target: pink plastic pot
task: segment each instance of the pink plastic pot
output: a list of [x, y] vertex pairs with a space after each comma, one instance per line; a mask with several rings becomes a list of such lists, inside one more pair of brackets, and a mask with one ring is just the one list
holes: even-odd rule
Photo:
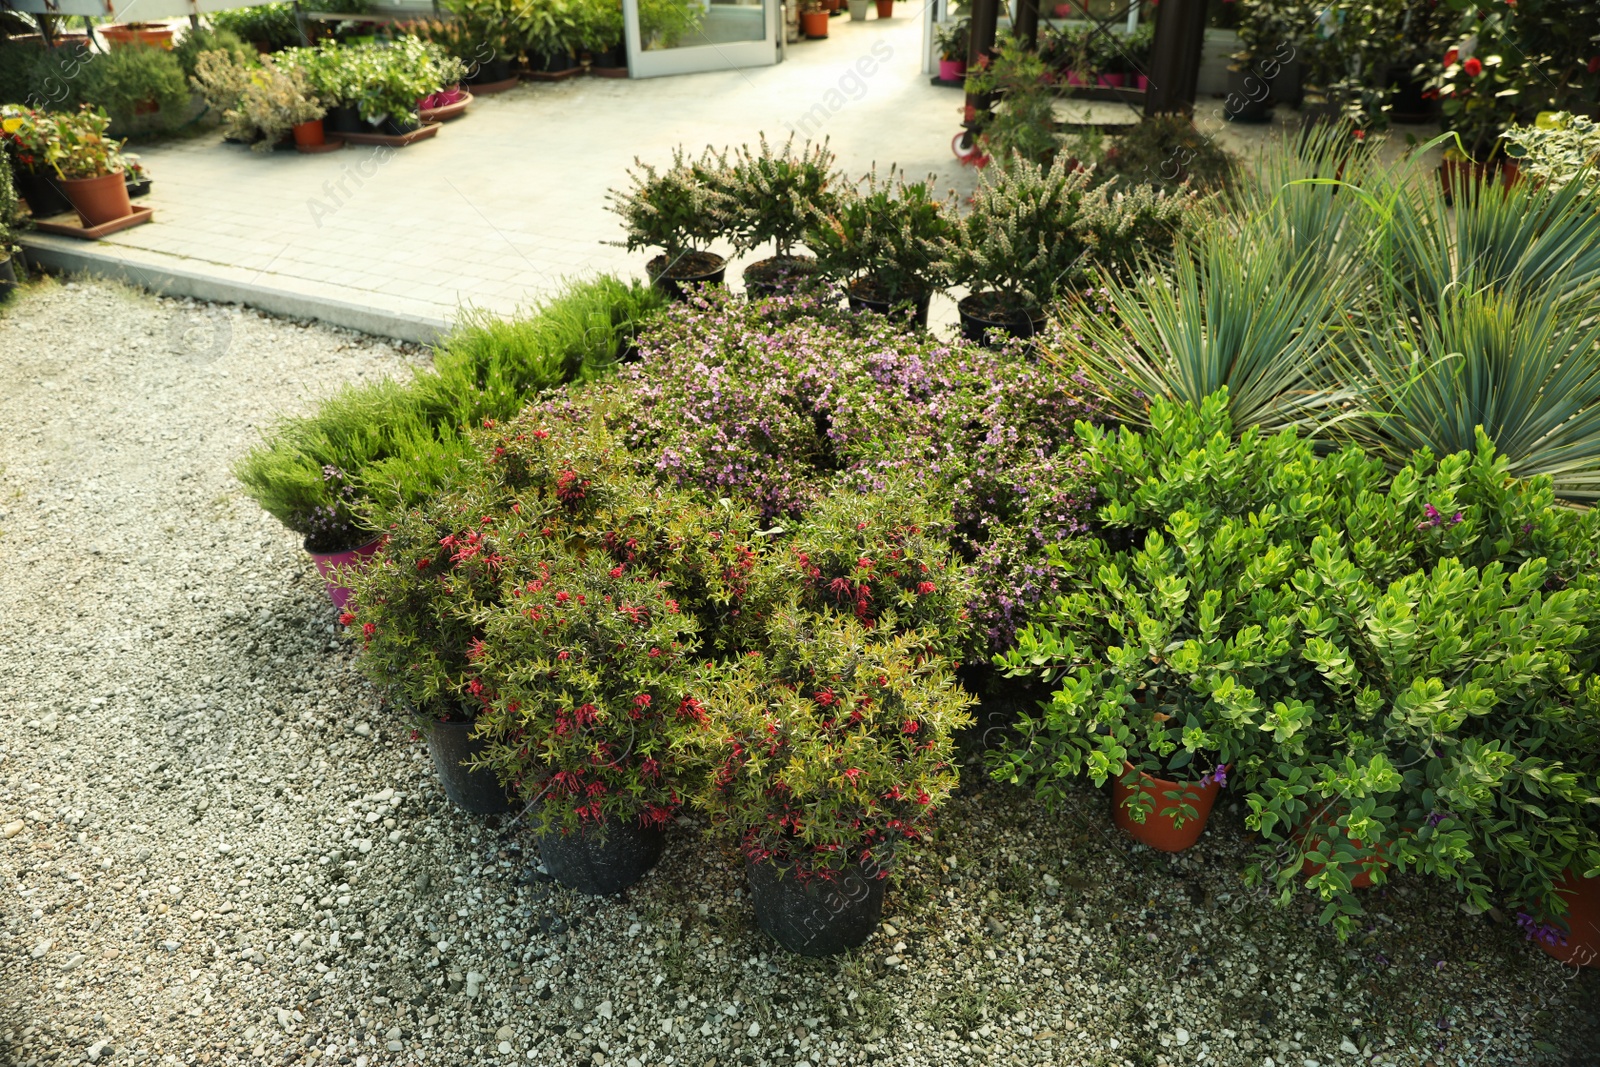
[[320, 576], [324, 578], [327, 591], [335, 608], [342, 611], [351, 596], [351, 591], [335, 581], [337, 569], [344, 567], [360, 566], [377, 551], [380, 541], [375, 541], [351, 550], [337, 553], [310, 553]]
[[1080, 87], [1084, 85], [1084, 82], [1077, 71], [1070, 70], [1066, 72], [1067, 85], [1075, 87]]
[[964, 78], [965, 70], [965, 60], [950, 60], [940, 59], [938, 69], [938, 76], [941, 81], [956, 81]]
[[1099, 74], [1098, 83], [1101, 87], [1114, 87], [1119, 88], [1124, 86], [1126, 76], [1122, 73]]
[[1140, 74], [1135, 77], [1135, 87], [1141, 91], [1148, 91], [1149, 80], [1146, 75]]

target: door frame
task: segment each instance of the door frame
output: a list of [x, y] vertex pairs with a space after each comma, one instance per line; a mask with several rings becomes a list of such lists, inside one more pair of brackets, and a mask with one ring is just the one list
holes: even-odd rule
[[764, 36], [757, 40], [729, 42], [718, 44], [690, 45], [646, 52], [642, 46], [637, 0], [623, 0], [625, 40], [630, 78], [645, 78], [693, 73], [726, 71], [740, 68], [773, 65], [779, 61], [780, 35], [782, 31], [781, 0], [762, 0]]

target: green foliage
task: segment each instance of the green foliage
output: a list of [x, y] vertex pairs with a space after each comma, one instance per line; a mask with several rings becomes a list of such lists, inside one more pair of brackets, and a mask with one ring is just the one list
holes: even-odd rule
[[15, 239], [24, 222], [13, 177], [10, 152], [0, 148], [0, 259], [20, 251]]
[[891, 170], [887, 180], [880, 182], [875, 169], [863, 179], [864, 190], [859, 194], [848, 192], [839, 197], [827, 214], [814, 218], [804, 237], [807, 245], [815, 251], [821, 272], [843, 283], [861, 281], [873, 290], [862, 295], [891, 302], [918, 300], [948, 281], [949, 271], [945, 247], [952, 229], [952, 218], [943, 201], [934, 198], [931, 181], [907, 183]]
[[712, 193], [717, 163], [709, 153], [696, 162], [688, 159], [681, 148], [674, 150], [673, 165], [663, 170], [635, 159], [635, 167], [628, 172], [632, 187], [628, 191], [611, 190], [608, 195], [613, 211], [620, 216], [626, 230], [626, 249], [659, 248], [671, 264], [692, 250], [701, 250], [721, 233], [724, 223]]
[[995, 100], [993, 104], [975, 117], [987, 152], [1001, 167], [1010, 167], [1013, 158], [1048, 167], [1057, 156], [1060, 146], [1053, 110], [1055, 92], [1049, 72], [1039, 54], [1014, 38], [1004, 37], [997, 40], [993, 60], [967, 73], [967, 93]]
[[[84, 65], [74, 86], [76, 100], [105, 109], [119, 130], [143, 129], [153, 124], [162, 129], [169, 129], [181, 122], [190, 100], [190, 90], [179, 60], [172, 52], [134, 41], [98, 56]], [[157, 112], [154, 118], [148, 117], [148, 109], [153, 104]]]
[[757, 150], [743, 144], [729, 157], [720, 155], [710, 167], [712, 196], [723, 225], [723, 232], [741, 253], [772, 241], [779, 256], [790, 256], [795, 243], [802, 239], [817, 220], [828, 215], [839, 198], [840, 177], [833, 168], [835, 157], [825, 143], [813, 146], [808, 142], [795, 152], [792, 137], [775, 153], [762, 133]]
[[[389, 381], [345, 389], [309, 415], [285, 419], [242, 459], [235, 471], [250, 496], [288, 528], [302, 534], [312, 533], [312, 521], [334, 507], [349, 536], [356, 536], [369, 509], [402, 510], [436, 490], [454, 470], [466, 447], [461, 432], [486, 420], [508, 418], [541, 392], [565, 382], [603, 374], [662, 298], [647, 287], [602, 277], [574, 285], [526, 315], [501, 324], [484, 315], [470, 315], [442, 343], [433, 368], [407, 386]], [[356, 488], [356, 498], [342, 505], [331, 497], [324, 479], [325, 468], [340, 470]]]
[[1116, 181], [1125, 185], [1146, 184], [1170, 190], [1187, 183], [1188, 188], [1208, 192], [1224, 190], [1233, 180], [1238, 166], [1232, 156], [1217, 144], [1215, 139], [1200, 132], [1188, 117], [1180, 114], [1146, 116], [1130, 131], [1116, 138], [1096, 167], [1096, 178]]
[[687, 37], [698, 33], [704, 16], [704, 7], [689, 0], [639, 0], [640, 36], [645, 49], [675, 48]]
[[246, 43], [233, 31], [221, 28], [203, 26], [187, 30], [175, 45], [171, 53], [179, 64], [186, 79], [193, 79], [199, 55], [207, 51], [223, 51], [232, 55], [238, 62], [248, 65], [256, 59], [257, 53], [253, 47]]
[[1517, 159], [1526, 178], [1534, 182], [1558, 186], [1574, 181], [1586, 186], [1591, 192], [1600, 187], [1600, 124], [1581, 116], [1562, 112], [1544, 116], [1532, 125], [1514, 127], [1506, 131], [1507, 154]]
[[951, 734], [970, 723], [970, 697], [957, 685], [945, 658], [929, 654], [924, 633], [869, 630], [848, 615], [806, 613], [791, 604], [775, 610], [767, 623], [765, 652], [743, 658], [704, 682], [697, 691], [710, 720], [705, 728], [685, 735], [679, 745], [686, 759], [708, 769], [697, 799], [718, 830], [736, 837], [748, 859], [791, 867], [799, 877], [830, 877], [850, 864], [861, 863], [870, 871], [889, 871], [902, 844], [920, 837], [956, 783]]
[[970, 18], [963, 17], [950, 21], [938, 23], [934, 30], [936, 46], [942, 60], [965, 62], [968, 57], [970, 34]]
[[1003, 293], [1011, 312], [1037, 311], [1051, 305], [1061, 294], [1090, 277], [1096, 264], [1113, 273], [1169, 248], [1195, 206], [1193, 196], [1174, 196], [1143, 185], [1127, 191], [1093, 184], [1091, 172], [1073, 169], [1062, 156], [1046, 169], [1018, 156], [1009, 166], [986, 171], [972, 200], [973, 207], [945, 241], [954, 279], [973, 290]]
[[230, 32], [246, 43], [264, 45], [270, 50], [275, 51], [308, 43], [301, 37], [295, 18], [293, 6], [288, 3], [271, 3], [251, 7], [212, 12], [205, 17], [213, 29]]
[[1121, 419], [1143, 425], [1153, 398], [1198, 403], [1224, 387], [1233, 425], [1275, 430], [1286, 425], [1315, 425], [1335, 417], [1353, 393], [1331, 383], [1332, 331], [1339, 310], [1339, 290], [1322, 272], [1320, 262], [1303, 255], [1298, 260], [1289, 240], [1262, 227], [1250, 227], [1243, 238], [1217, 229], [1180, 248], [1170, 277], [1126, 279], [1105, 271], [1098, 299], [1110, 314], [1086, 313], [1072, 317], [1072, 329], [1055, 335], [1059, 350], [1051, 355], [1065, 367], [1083, 367]]
[[1595, 684], [1594, 516], [1555, 509], [1549, 480], [1515, 481], [1489, 441], [1437, 461], [1426, 450], [1392, 477], [1353, 447], [1326, 457], [1288, 431], [1271, 438], [1249, 428], [1236, 440], [1219, 395], [1198, 407], [1156, 403], [1149, 435], [1079, 426], [1102, 499], [1101, 520], [1134, 535], [1135, 548], [1103, 551], [1084, 575], [1084, 587], [1030, 627], [1003, 662], [1014, 673], [1045, 675], [1061, 684], [1041, 716], [1024, 718], [1017, 746], [996, 759], [995, 775], [1030, 782], [1051, 799], [1078, 773], [1103, 781], [1122, 761], [1182, 774], [1197, 758], [1228, 765], [1228, 783], [1245, 797], [1249, 825], [1267, 840], [1254, 874], [1272, 877], [1288, 900], [1310, 860], [1324, 868], [1309, 881], [1343, 934], [1362, 911], [1349, 881], [1376, 857], [1451, 881], [1479, 909], [1498, 893], [1514, 904], [1546, 905], [1561, 871], [1599, 865]]

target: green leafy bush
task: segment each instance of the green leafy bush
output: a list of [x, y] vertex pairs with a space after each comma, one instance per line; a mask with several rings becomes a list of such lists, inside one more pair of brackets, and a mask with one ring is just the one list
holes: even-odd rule
[[1514, 481], [1490, 442], [1438, 460], [1425, 451], [1394, 475], [1352, 447], [1327, 457], [1289, 431], [1269, 438], [1250, 428], [1236, 439], [1220, 394], [1199, 407], [1156, 403], [1148, 435], [1080, 426], [1107, 529], [1126, 531], [1133, 548], [1109, 547], [1081, 571], [1085, 587], [1040, 616], [1003, 660], [1008, 669], [1061, 682], [1041, 716], [1023, 718], [1018, 745], [997, 759], [994, 772], [1054, 797], [1079, 773], [1101, 782], [1125, 760], [1180, 776], [1196, 762], [1221, 764], [1267, 844], [1253, 874], [1273, 877], [1286, 900], [1307, 874], [1307, 860], [1323, 868], [1309, 879], [1343, 933], [1362, 911], [1350, 879], [1380, 861], [1446, 879], [1480, 909], [1497, 899], [1548, 908], [1553, 884], [1568, 867], [1587, 873], [1600, 866], [1596, 684], [1595, 516], [1555, 509], [1549, 480]]
[[1002, 37], [996, 41], [994, 58], [967, 73], [966, 92], [995, 102], [975, 116], [986, 151], [1000, 168], [1009, 168], [1017, 158], [1042, 167], [1049, 167], [1057, 157], [1061, 144], [1052, 107], [1055, 98], [1054, 79], [1038, 52], [1014, 38]]
[[608, 194], [614, 212], [621, 217], [626, 233], [625, 245], [630, 252], [649, 247], [660, 249], [670, 267], [693, 251], [701, 251], [724, 230], [725, 223], [712, 192], [717, 161], [708, 154], [697, 161], [689, 159], [680, 148], [675, 150], [672, 165], [664, 170], [637, 160], [629, 175], [631, 186], [627, 191], [611, 190]]
[[954, 223], [945, 203], [936, 198], [930, 181], [907, 183], [891, 170], [887, 180], [880, 182], [875, 170], [864, 177], [862, 193], [845, 193], [822, 215], [813, 217], [804, 240], [816, 253], [820, 271], [848, 287], [859, 296], [893, 303], [920, 300], [949, 280], [949, 267], [945, 245]]
[[190, 29], [179, 38], [172, 51], [172, 55], [177, 59], [186, 79], [193, 79], [199, 55], [208, 51], [223, 51], [229, 53], [237, 62], [247, 65], [254, 62], [257, 56], [256, 50], [245, 42], [233, 31], [221, 28], [203, 26]]
[[1207, 192], [1225, 189], [1234, 178], [1236, 164], [1232, 156], [1211, 137], [1198, 130], [1190, 118], [1180, 114], [1146, 116], [1130, 131], [1117, 137], [1101, 158], [1095, 172], [1097, 179], [1114, 180], [1125, 185], [1144, 184], [1170, 189], [1185, 185], [1189, 188]]
[[834, 156], [825, 143], [813, 146], [808, 142], [796, 153], [792, 139], [775, 152], [762, 134], [757, 150], [742, 144], [730, 157], [718, 156], [713, 172], [719, 177], [711, 189], [716, 211], [723, 221], [723, 232], [742, 253], [772, 242], [779, 257], [788, 257], [817, 219], [828, 214], [839, 195], [840, 177], [833, 168]]
[[0, 260], [19, 251], [16, 238], [23, 224], [19, 199], [13, 179], [11, 156], [4, 148], [0, 146]]
[[132, 43], [97, 56], [83, 66], [74, 88], [76, 100], [102, 108], [110, 115], [119, 130], [171, 129], [184, 119], [191, 96], [187, 80], [178, 59], [172, 52], [141, 43]]
[[266, 47], [271, 52], [308, 43], [302, 37], [296, 22], [293, 6], [288, 3], [270, 3], [251, 7], [212, 12], [205, 17], [214, 30], [230, 32], [246, 43]]

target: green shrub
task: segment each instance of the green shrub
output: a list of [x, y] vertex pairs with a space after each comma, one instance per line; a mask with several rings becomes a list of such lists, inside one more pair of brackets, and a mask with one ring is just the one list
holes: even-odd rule
[[834, 155], [825, 145], [805, 144], [797, 154], [791, 140], [775, 153], [762, 134], [757, 151], [744, 144], [734, 152], [731, 160], [720, 156], [713, 171], [719, 178], [712, 185], [713, 197], [724, 223], [723, 233], [741, 253], [773, 242], [779, 257], [791, 256], [795, 244], [803, 239], [816, 220], [827, 215], [840, 195], [840, 177], [833, 168]]
[[864, 191], [840, 196], [828, 212], [813, 217], [804, 239], [816, 254], [820, 271], [864, 297], [888, 302], [917, 301], [947, 282], [950, 273], [945, 244], [954, 226], [952, 215], [928, 182], [907, 183], [891, 169], [886, 181], [880, 182], [875, 169], [863, 179]]
[[24, 221], [13, 177], [10, 152], [0, 147], [0, 260], [19, 251], [16, 239]]
[[242, 40], [236, 33], [227, 29], [203, 26], [188, 30], [177, 42], [172, 51], [180, 66], [186, 79], [192, 79], [195, 75], [198, 56], [205, 51], [221, 51], [229, 53], [237, 62], [247, 65], [253, 64], [257, 57], [256, 49]]
[[1053, 80], [1038, 52], [1013, 38], [1003, 36], [996, 41], [996, 54], [989, 63], [967, 73], [966, 88], [969, 95], [975, 94], [997, 101], [975, 116], [985, 149], [999, 169], [1009, 168], [1017, 158], [1046, 169], [1054, 162], [1061, 146], [1053, 110], [1055, 95]]
[[[405, 385], [389, 381], [345, 389], [309, 415], [283, 420], [234, 468], [247, 493], [290, 529], [303, 535], [317, 534], [316, 544], [359, 537], [372, 526], [368, 513], [400, 511], [422, 500], [447, 480], [468, 448], [462, 432], [487, 420], [509, 418], [545, 389], [605, 373], [662, 299], [647, 287], [604, 277], [576, 284], [525, 315], [503, 323], [474, 314], [441, 343], [434, 368]], [[337, 497], [329, 484], [329, 469], [353, 492]]]
[[637, 160], [629, 175], [631, 186], [627, 191], [612, 190], [607, 194], [626, 231], [625, 247], [630, 251], [648, 248], [660, 249], [670, 267], [692, 251], [701, 251], [721, 234], [723, 222], [711, 191], [716, 161], [708, 155], [699, 160], [690, 160], [681, 149], [674, 149], [673, 164], [664, 170]]
[[[109, 114], [120, 130], [171, 129], [184, 119], [191, 95], [183, 69], [173, 52], [137, 42], [113, 49], [85, 64], [75, 86], [76, 100], [102, 108]], [[155, 115], [149, 112], [153, 104]]]
[[1207, 192], [1223, 190], [1232, 182], [1236, 169], [1235, 160], [1210, 137], [1198, 130], [1186, 115], [1171, 114], [1146, 117], [1129, 132], [1117, 137], [1101, 158], [1096, 170], [1097, 179], [1115, 180], [1125, 185], [1145, 184], [1172, 189], [1186, 184], [1189, 188]]
[[205, 17], [213, 29], [232, 33], [241, 40], [253, 46], [263, 46], [272, 51], [305, 44], [296, 22], [293, 6], [288, 3], [270, 3], [251, 7], [212, 12]]
[[1362, 911], [1350, 880], [1376, 859], [1451, 881], [1479, 909], [1496, 900], [1546, 909], [1562, 871], [1600, 868], [1596, 655], [1595, 516], [1555, 508], [1549, 480], [1515, 481], [1486, 437], [1471, 451], [1436, 459], [1425, 450], [1393, 476], [1353, 447], [1324, 457], [1306, 439], [1247, 430], [1236, 439], [1220, 394], [1199, 407], [1156, 403], [1148, 435], [1080, 426], [1108, 529], [1128, 531], [1135, 548], [1107, 548], [1080, 573], [1085, 587], [1040, 616], [1002, 661], [1017, 674], [1041, 674], [1062, 684], [1040, 715], [1022, 719], [1018, 744], [996, 760], [996, 776], [1033, 783], [1052, 800], [1080, 773], [1101, 782], [1126, 760], [1180, 778], [1196, 762], [1225, 765], [1228, 784], [1245, 796], [1247, 823], [1268, 841], [1252, 875], [1273, 877], [1287, 900], [1312, 862], [1324, 866], [1310, 881], [1343, 934]]

